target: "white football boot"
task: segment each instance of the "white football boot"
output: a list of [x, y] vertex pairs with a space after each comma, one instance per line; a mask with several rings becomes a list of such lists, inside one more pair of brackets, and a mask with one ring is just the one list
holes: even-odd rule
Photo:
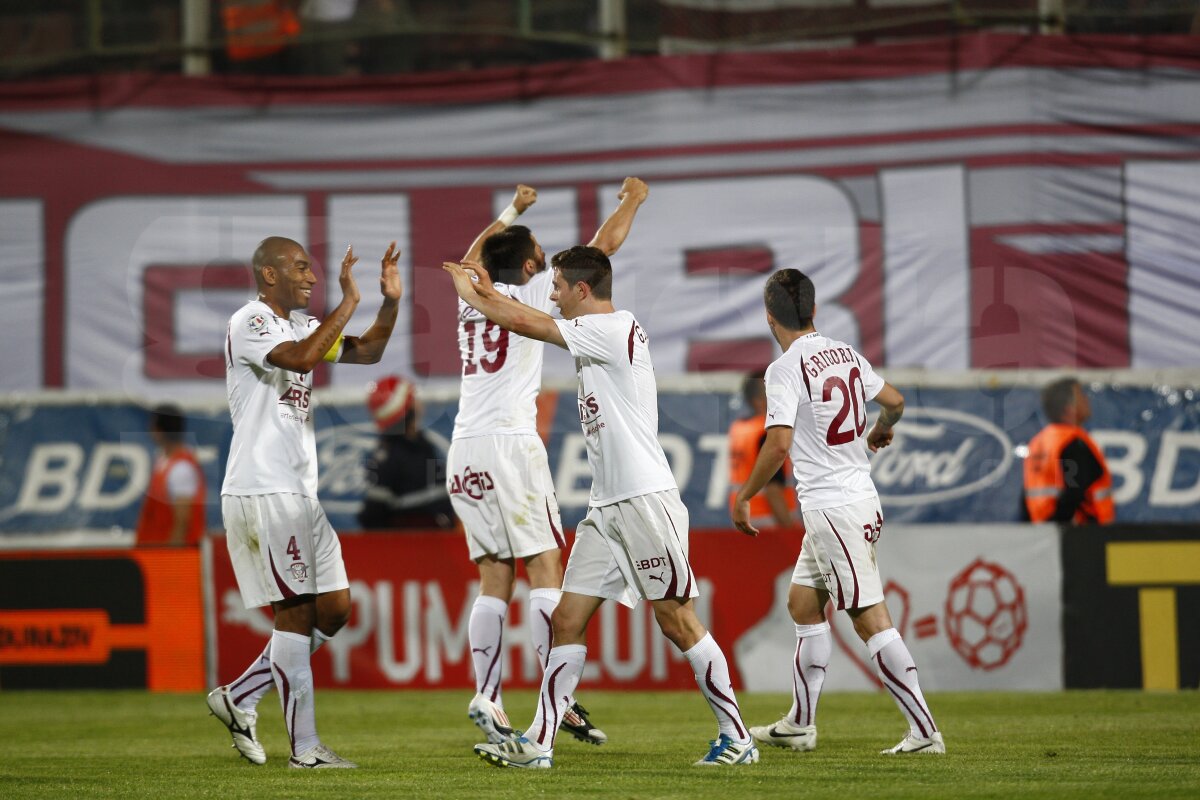
[[244, 711], [236, 707], [233, 703], [227, 686], [220, 686], [210, 692], [207, 697], [207, 704], [211, 712], [228, 730], [232, 737], [233, 746], [245, 758], [252, 763], [260, 765], [266, 762], [265, 750], [256, 738], [256, 729], [257, 713], [253, 711]]

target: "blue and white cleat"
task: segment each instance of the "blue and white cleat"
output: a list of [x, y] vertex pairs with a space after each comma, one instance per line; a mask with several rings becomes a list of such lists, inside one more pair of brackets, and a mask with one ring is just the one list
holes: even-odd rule
[[753, 740], [742, 744], [736, 742], [726, 734], [720, 734], [719, 738], [710, 742], [710, 749], [706, 756], [693, 764], [697, 766], [716, 766], [750, 764], [757, 763], [759, 759], [759, 751]]
[[480, 694], [476, 694], [470, 703], [468, 709], [468, 716], [487, 738], [488, 743], [497, 744], [513, 739], [517, 736], [503, 709]]
[[550, 769], [553, 764], [553, 750], [541, 751], [522, 735], [518, 737], [498, 744], [479, 744], [474, 747], [474, 752], [483, 760], [493, 766], [534, 769]]

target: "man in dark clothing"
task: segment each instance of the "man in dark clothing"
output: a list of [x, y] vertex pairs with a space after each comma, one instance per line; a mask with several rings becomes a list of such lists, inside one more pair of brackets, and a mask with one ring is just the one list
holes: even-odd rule
[[359, 523], [365, 529], [452, 528], [456, 522], [445, 486], [445, 458], [419, 426], [421, 406], [412, 383], [397, 376], [389, 376], [375, 383], [368, 396], [368, 406], [380, 431], [378, 443], [366, 461], [367, 487], [363, 506], [358, 516]]

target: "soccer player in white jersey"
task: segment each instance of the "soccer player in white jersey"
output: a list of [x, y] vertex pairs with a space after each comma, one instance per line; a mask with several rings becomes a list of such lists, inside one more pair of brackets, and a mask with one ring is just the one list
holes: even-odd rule
[[209, 693], [208, 708], [231, 732], [234, 747], [252, 763], [265, 764], [266, 755], [256, 736], [257, 704], [273, 684], [278, 687], [291, 748], [290, 768], [352, 768], [357, 766], [323, 745], [316, 731], [310, 654], [345, 625], [351, 610], [349, 585], [338, 539], [317, 500], [317, 468], [312, 399], [312, 371], [322, 360], [365, 364], [379, 362], [392, 333], [402, 292], [394, 241], [383, 256], [380, 285], [383, 301], [375, 321], [360, 337], [341, 334], [361, 299], [351, 269], [357, 260], [348, 248], [339, 273], [342, 300], [322, 323], [305, 313], [316, 280], [310, 256], [299, 243], [280, 237], [266, 238], [251, 259], [259, 297], [234, 313], [229, 322], [225, 352], [228, 397], [234, 433], [221, 494], [227, 545], [245, 607], [273, 606], [275, 629], [263, 653], [234, 681]]
[[[768, 405], [765, 441], [751, 474], [734, 499], [733, 523], [749, 536], [759, 533], [750, 520], [750, 501], [790, 455], [806, 532], [792, 578], [787, 605], [796, 625], [797, 647], [792, 663], [793, 705], [784, 717], [772, 725], [750, 728], [757, 742], [806, 752], [817, 744], [815, 713], [831, 651], [831, 636], [824, 609], [831, 597], [850, 616], [879, 678], [909, 723], [908, 735], [883, 754], [945, 753], [945, 745], [920, 688], [916, 666], [888, 612], [874, 550], [884, 523], [866, 452], [889, 446], [904, 405], [902, 394], [882, 379], [852, 346], [823, 336], [814, 329], [815, 291], [811, 279], [795, 269], [784, 269], [769, 277], [764, 293], [768, 325], [784, 353], [765, 372]], [[868, 400], [877, 402], [883, 409], [868, 433], [866, 429]]]
[[554, 255], [554, 298], [562, 315], [561, 321], [497, 293], [484, 269], [447, 263], [461, 298], [507, 330], [564, 347], [575, 357], [578, 379], [578, 407], [593, 480], [587, 517], [579, 524], [563, 581], [563, 596], [552, 616], [553, 644], [545, 670], [536, 714], [524, 736], [497, 744], [476, 745], [476, 754], [493, 765], [529, 768], [551, 768], [556, 731], [584, 668], [587, 624], [606, 598], [634, 607], [642, 597], [650, 601], [660, 629], [685, 655], [693, 669], [699, 687], [718, 721], [719, 732], [700, 765], [750, 764], [758, 761], [758, 751], [742, 720], [723, 652], [695, 615], [692, 598], [699, 594], [688, 558], [688, 516], [657, 435], [657, 393], [646, 333], [631, 313], [615, 310], [611, 301], [611, 266], [606, 255], [596, 247], [578, 246]]
[[[447, 486], [456, 515], [463, 522], [470, 556], [479, 568], [480, 592], [472, 607], [468, 630], [477, 691], [468, 708], [468, 715], [494, 744], [514, 735], [502, 702], [502, 632], [512, 594], [517, 560], [523, 560], [530, 585], [527, 624], [540, 665], [544, 668], [551, 644], [550, 617], [561, 596], [564, 537], [545, 448], [536, 428], [536, 399], [541, 383], [543, 342], [505, 330], [460, 300], [458, 307], [458, 336], [462, 366], [461, 395], [448, 459]], [[511, 223], [536, 202], [536, 189], [520, 184], [509, 207], [474, 240], [463, 261], [484, 265], [498, 293], [545, 313], [551, 310], [552, 273], [546, 269], [544, 252], [529, 228]], [[612, 256], [624, 241], [645, 194], [642, 182], [632, 179], [622, 187], [617, 208], [596, 232], [590, 244]], [[592, 725], [585, 709], [573, 700], [562, 717], [561, 726], [581, 741], [598, 745], [608, 741], [605, 733]]]

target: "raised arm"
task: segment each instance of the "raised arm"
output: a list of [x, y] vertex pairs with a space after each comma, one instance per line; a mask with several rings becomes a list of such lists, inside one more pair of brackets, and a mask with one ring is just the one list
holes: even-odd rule
[[333, 349], [360, 301], [360, 294], [351, 270], [357, 259], [349, 247], [341, 265], [339, 280], [343, 295], [340, 303], [308, 337], [298, 342], [284, 342], [273, 348], [266, 358], [275, 367], [302, 374], [312, 371], [329, 351]]
[[536, 188], [521, 184], [517, 186], [513, 199], [509, 206], [503, 211], [499, 217], [480, 233], [472, 243], [462, 260], [466, 262], [480, 262], [483, 243], [491, 236], [504, 230], [515, 222], [517, 218], [536, 202], [537, 196]]
[[893, 427], [903, 414], [904, 406], [904, 399], [901, 393], [890, 384], [885, 382], [884, 387], [874, 399], [878, 403], [882, 406], [881, 412], [867, 437], [868, 448], [873, 452], [877, 452], [881, 448], [891, 444], [893, 437]]
[[383, 299], [380, 309], [372, 325], [360, 337], [346, 336], [338, 363], [367, 364], [377, 363], [381, 359], [391, 335], [397, 318], [399, 302], [403, 295], [403, 288], [398, 269], [398, 260], [401, 252], [392, 241], [382, 259], [381, 266], [380, 288]]
[[486, 271], [478, 264], [460, 264], [445, 262], [443, 267], [452, 277], [456, 291], [467, 304], [501, 327], [517, 334], [557, 345], [565, 349], [567, 345], [553, 318], [541, 311], [525, 305], [495, 291]]
[[648, 196], [648, 187], [645, 182], [635, 177], [626, 177], [618, 194], [619, 205], [599, 228], [589, 245], [602, 250], [606, 255], [611, 256], [617, 251], [626, 239], [637, 211]]

